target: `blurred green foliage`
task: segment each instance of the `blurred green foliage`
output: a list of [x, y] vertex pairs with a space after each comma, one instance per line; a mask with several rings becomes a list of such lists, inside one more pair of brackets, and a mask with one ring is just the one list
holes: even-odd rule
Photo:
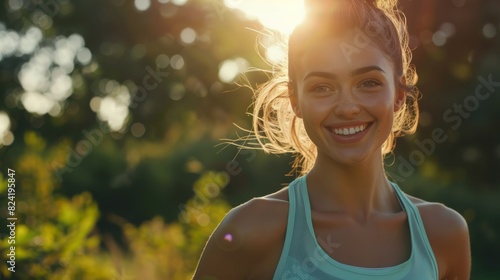
[[[16, 171], [16, 186], [17, 216], [18, 222], [16, 230], [16, 251], [16, 273], [9, 272], [6, 266], [2, 266], [0, 273], [8, 279], [190, 279], [207, 238], [230, 208], [229, 204], [221, 197], [222, 190], [227, 186], [229, 178], [226, 172], [207, 172], [201, 175], [193, 186], [194, 196], [180, 207], [179, 222], [165, 223], [163, 218], [158, 216], [137, 226], [118, 216], [114, 216], [109, 219], [123, 230], [124, 246], [118, 246], [115, 240], [108, 235], [100, 236], [95, 228], [99, 213], [96, 203], [87, 191], [69, 198], [57, 193], [55, 177], [46, 162], [64, 155], [64, 147], [68, 143], [62, 143], [48, 150], [43, 150], [47, 143], [34, 132], [30, 132], [25, 135], [26, 149], [12, 169]], [[0, 240], [0, 249], [3, 264], [7, 259], [6, 255], [10, 246], [6, 236]], [[3, 194], [7, 187], [6, 178], [0, 178]], [[3, 205], [7, 205], [7, 200], [4, 196], [0, 201]]]
[[[84, 272], [92, 273], [95, 279], [110, 279], [111, 268], [106, 266], [106, 261], [99, 259], [99, 237], [92, 233], [99, 215], [98, 207], [89, 193], [85, 192], [70, 198], [55, 194], [57, 183], [50, 168], [45, 162], [64, 156], [63, 147], [68, 144], [62, 143], [46, 150], [47, 143], [34, 132], [27, 132], [24, 138], [25, 150], [15, 165], [10, 167], [16, 172], [16, 214], [17, 222], [15, 243], [16, 263], [16, 271], [12, 274], [3, 264], [1, 274], [14, 279], [77, 279]], [[0, 249], [3, 260], [10, 248], [6, 237], [1, 239]], [[2, 192], [7, 186], [6, 181], [2, 179]], [[3, 205], [7, 205], [7, 200], [5, 196], [0, 200]], [[7, 216], [6, 210], [3, 214]]]

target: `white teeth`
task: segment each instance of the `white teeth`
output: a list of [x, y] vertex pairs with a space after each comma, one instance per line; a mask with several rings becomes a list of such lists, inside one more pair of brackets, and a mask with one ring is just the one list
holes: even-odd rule
[[333, 132], [338, 135], [352, 135], [361, 132], [365, 130], [367, 126], [365, 125], [362, 125], [353, 127], [348, 128], [338, 129], [333, 129]]

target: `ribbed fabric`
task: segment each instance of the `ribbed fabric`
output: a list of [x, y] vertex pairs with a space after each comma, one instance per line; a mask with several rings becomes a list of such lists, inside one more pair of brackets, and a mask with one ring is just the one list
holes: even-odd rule
[[336, 261], [327, 254], [320, 246], [315, 236], [311, 218], [311, 211], [306, 181], [306, 176], [298, 178], [289, 185], [289, 209], [287, 229], [283, 250], [273, 278], [275, 280], [313, 280], [317, 279], [368, 280], [397, 280], [402, 279], [429, 280], [438, 279], [438, 267], [424, 228], [418, 209], [403, 193], [396, 184], [391, 183], [399, 200], [407, 214], [411, 236], [411, 256], [407, 261], [395, 266], [380, 268], [370, 268], [347, 265]]

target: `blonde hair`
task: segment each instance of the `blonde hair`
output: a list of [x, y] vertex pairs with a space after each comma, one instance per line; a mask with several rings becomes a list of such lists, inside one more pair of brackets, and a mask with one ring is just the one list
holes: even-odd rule
[[418, 106], [419, 92], [415, 86], [418, 78], [414, 69], [410, 64], [411, 58], [411, 52], [408, 45], [408, 34], [404, 15], [397, 7], [397, 0], [380, 0], [376, 1], [350, 0], [306, 0], [306, 8], [307, 14], [305, 20], [299, 25], [295, 29], [288, 39], [288, 56], [284, 63], [275, 69], [270, 80], [259, 87], [254, 91], [253, 116], [253, 134], [261, 148], [268, 153], [278, 154], [291, 153], [295, 155], [293, 170], [296, 174], [303, 175], [312, 169], [317, 155], [316, 145], [309, 139], [301, 119], [296, 117], [290, 105], [290, 97], [296, 90], [295, 80], [296, 63], [301, 54], [314, 39], [326, 36], [339, 35], [347, 30], [378, 28], [382, 33], [370, 38], [393, 63], [398, 83], [398, 89], [406, 92], [406, 99], [400, 110], [394, 113], [394, 121], [391, 133], [388, 138], [382, 146], [383, 156], [393, 152], [395, 145], [395, 138], [414, 133], [417, 127], [419, 111]]

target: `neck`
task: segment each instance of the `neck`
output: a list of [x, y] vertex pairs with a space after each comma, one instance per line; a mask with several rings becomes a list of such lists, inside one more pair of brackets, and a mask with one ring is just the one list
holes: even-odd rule
[[385, 175], [381, 153], [375, 155], [371, 158], [357, 164], [347, 165], [334, 162], [329, 158], [322, 159], [318, 157], [314, 167], [307, 176], [307, 181], [309, 190], [312, 209], [318, 211], [343, 213], [348, 215], [357, 220], [364, 221], [368, 220], [373, 213], [380, 212], [395, 212], [399, 207], [392, 188]]

